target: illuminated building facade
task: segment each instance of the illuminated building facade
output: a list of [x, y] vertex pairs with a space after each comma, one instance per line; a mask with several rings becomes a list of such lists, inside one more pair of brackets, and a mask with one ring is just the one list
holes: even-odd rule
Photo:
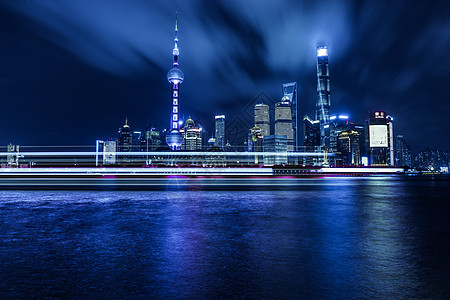
[[355, 131], [358, 132], [359, 136], [359, 146], [360, 158], [362, 161], [362, 157], [368, 158], [367, 157], [367, 153], [366, 144], [368, 144], [367, 138], [366, 135], [366, 128], [364, 125], [360, 124], [358, 124], [350, 123], [350, 129]]
[[116, 152], [117, 146], [116, 141], [109, 140], [104, 142], [103, 153], [103, 164], [115, 164], [116, 162]]
[[143, 151], [141, 140], [142, 140], [142, 132], [140, 131], [133, 131], [132, 136], [133, 145], [132, 146], [132, 151]]
[[329, 152], [338, 152], [338, 137], [341, 132], [346, 131], [350, 129], [350, 124], [348, 120], [348, 115], [342, 114], [338, 114], [340, 115], [334, 115], [330, 116], [329, 127]]
[[320, 124], [319, 120], [311, 120], [306, 114], [303, 119], [303, 132], [304, 134], [303, 139], [305, 152], [314, 152], [320, 145]]
[[[118, 151], [119, 152], [129, 152], [133, 151], [133, 142], [132, 133], [130, 127], [127, 122], [127, 120], [125, 120], [125, 124], [119, 130], [119, 137], [117, 145]], [[126, 155], [122, 155], [119, 157], [119, 161], [124, 162], [131, 162], [131, 156]]]
[[412, 166], [410, 146], [407, 144], [403, 135], [397, 135], [395, 141], [395, 165], [401, 167], [406, 166], [410, 167]]
[[183, 150], [190, 151], [198, 150], [202, 148], [202, 143], [201, 132], [200, 128], [198, 128], [193, 120], [189, 117], [185, 122], [183, 127], [180, 131], [183, 136], [183, 142], [181, 146], [182, 151]]
[[256, 104], [254, 110], [254, 119], [255, 127], [257, 127], [260, 129], [262, 138], [263, 137], [269, 135], [270, 135], [270, 123], [269, 106], [266, 104], [261, 104]]
[[285, 97], [283, 97], [282, 101], [275, 104], [275, 135], [285, 135], [287, 138], [287, 149], [290, 153], [294, 151], [294, 138], [292, 118], [290, 101]]
[[7, 147], [7, 152], [10, 153], [16, 153], [13, 155], [8, 155], [7, 158], [7, 164], [10, 165], [18, 165], [19, 163], [19, 152], [20, 146], [18, 145], [9, 144]]
[[450, 154], [446, 151], [435, 149], [431, 149], [428, 147], [423, 150], [419, 152], [415, 159], [414, 164], [415, 168], [421, 170], [434, 171], [438, 171], [442, 168], [448, 168], [450, 164]]
[[179, 106], [180, 90], [180, 86], [184, 79], [184, 74], [179, 68], [178, 57], [180, 52], [178, 48], [178, 31], [177, 20], [176, 18], [175, 29], [175, 33], [173, 53], [173, 68], [168, 72], [167, 77], [168, 81], [172, 86], [172, 107], [170, 125], [170, 130], [166, 137], [166, 141], [169, 147], [173, 150], [179, 150], [183, 142], [183, 137], [179, 130], [180, 113]]
[[291, 105], [291, 113], [294, 141], [294, 151], [298, 151], [298, 149], [300, 142], [298, 126], [298, 113], [297, 90], [297, 84], [296, 82], [292, 82], [290, 83], [286, 83], [282, 85], [282, 88], [283, 98], [286, 97], [289, 101]]
[[215, 118], [215, 138], [214, 145], [219, 148], [224, 149], [225, 145], [225, 115], [216, 115]]
[[352, 165], [356, 166], [360, 165], [360, 140], [359, 133], [354, 130], [350, 130], [346, 131], [342, 131], [338, 134], [337, 139], [337, 152], [339, 152], [342, 159], [343, 165]]
[[133, 146], [132, 142], [133, 140], [131, 131], [130, 127], [127, 122], [127, 120], [125, 120], [125, 124], [119, 130], [118, 150], [120, 152], [128, 152], [132, 151], [132, 146]]
[[146, 128], [145, 133], [141, 139], [142, 141], [143, 146], [142, 146], [144, 150], [148, 152], [151, 151], [155, 151], [161, 144], [161, 133], [153, 126], [151, 125]]
[[371, 113], [370, 117], [367, 121], [367, 126], [368, 150], [369, 162], [371, 165], [388, 166], [394, 166], [395, 163], [394, 158], [394, 147], [393, 118], [382, 111], [376, 111]]
[[316, 120], [319, 120], [321, 131], [321, 146], [327, 146], [326, 124], [330, 121], [330, 111], [331, 107], [330, 96], [330, 83], [329, 74], [328, 57], [328, 53], [327, 46], [319, 46], [317, 49], [317, 93], [316, 116]]
[[[255, 126], [255, 127], [251, 128], [249, 133], [248, 146], [248, 151], [251, 152], [262, 152], [264, 151], [263, 144], [263, 137], [261, 133], [261, 129], [260, 128]], [[254, 162], [255, 164], [262, 163], [263, 161], [263, 157], [264, 156], [255, 154], [254, 157]]]
[[285, 135], [267, 135], [269, 136], [264, 136], [263, 141], [263, 148], [265, 153], [264, 158], [264, 165], [279, 165], [288, 163], [287, 152], [287, 139]]

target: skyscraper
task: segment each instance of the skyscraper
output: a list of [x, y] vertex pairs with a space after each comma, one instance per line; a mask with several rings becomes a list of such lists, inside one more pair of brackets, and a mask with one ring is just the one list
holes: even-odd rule
[[116, 145], [116, 141], [109, 140], [104, 142], [103, 159], [103, 164], [115, 164], [116, 162], [116, 151], [117, 147]]
[[340, 115], [333, 115], [330, 117], [329, 126], [329, 151], [332, 152], [337, 152], [338, 150], [338, 137], [341, 132], [349, 130], [351, 126], [348, 120], [348, 116], [343, 114], [338, 114]]
[[398, 135], [396, 136], [395, 145], [395, 165], [400, 167], [407, 166], [411, 167], [412, 166], [410, 146], [407, 144], [403, 135]]
[[367, 135], [369, 145], [368, 146], [369, 163], [372, 165], [387, 165], [394, 166], [395, 163], [394, 158], [394, 147], [393, 124], [393, 118], [382, 111], [374, 111], [367, 122], [367, 129], [368, 133]]
[[184, 78], [184, 74], [179, 68], [178, 58], [179, 54], [178, 44], [178, 38], [177, 36], [178, 32], [177, 21], [176, 17], [175, 28], [174, 46], [173, 53], [173, 68], [168, 72], [167, 77], [168, 81], [172, 86], [172, 108], [170, 124], [170, 132], [166, 136], [166, 141], [169, 147], [173, 150], [179, 150], [183, 142], [183, 137], [179, 130], [179, 117], [180, 113], [179, 108], [179, 100], [180, 94], [179, 85], [183, 82]]
[[287, 139], [285, 135], [268, 135], [263, 138], [263, 149], [265, 153], [264, 158], [264, 165], [279, 165], [288, 163], [287, 150]]
[[224, 149], [225, 145], [225, 115], [216, 115], [215, 118], [215, 146], [220, 148], [223, 149]]
[[160, 148], [161, 140], [161, 133], [153, 126], [151, 125], [146, 128], [144, 136], [141, 138], [142, 142], [142, 148], [146, 151], [155, 151], [159, 146]]
[[360, 165], [360, 150], [359, 133], [354, 130], [350, 130], [346, 131], [343, 131], [338, 134], [337, 139], [337, 151], [340, 152], [342, 158], [345, 165], [353, 165], [357, 166]]
[[305, 151], [308, 152], [312, 152], [316, 150], [320, 145], [320, 125], [318, 120], [312, 120], [306, 115], [305, 114], [303, 121], [304, 143]]
[[133, 147], [132, 141], [133, 141], [130, 127], [127, 122], [127, 118], [124, 125], [119, 130], [118, 150], [120, 152], [128, 152], [132, 151], [132, 145]]
[[296, 82], [292, 82], [290, 83], [286, 83], [282, 85], [282, 89], [283, 97], [287, 97], [289, 100], [291, 104], [291, 111], [293, 127], [294, 143], [294, 151], [298, 151], [298, 147], [300, 144], [300, 140], [298, 126], [298, 116], [297, 118], [298, 113], [297, 90], [297, 84]]
[[[132, 141], [133, 143], [132, 135], [130, 127], [127, 122], [126, 118], [125, 123], [119, 131], [119, 138], [117, 147], [119, 152], [129, 152], [133, 151], [132, 147], [133, 145]], [[119, 157], [119, 161], [126, 162], [131, 162], [131, 156], [129, 155], [121, 155], [123, 156]]]
[[328, 57], [328, 53], [327, 46], [318, 46], [317, 49], [317, 93], [316, 116], [316, 120], [319, 120], [320, 124], [321, 132], [321, 146], [326, 146], [327, 140], [324, 125], [329, 122], [330, 118], [330, 110], [331, 106], [330, 97], [330, 83], [329, 74]]
[[294, 151], [294, 140], [293, 129], [291, 109], [291, 105], [289, 101], [284, 97], [283, 97], [282, 101], [275, 104], [275, 135], [285, 135], [287, 138], [287, 151], [292, 152]]
[[[255, 127], [251, 128], [249, 133], [248, 146], [248, 151], [251, 152], [262, 152], [264, 151], [263, 144], [263, 137], [261, 134], [261, 130], [259, 127], [255, 126]], [[264, 156], [255, 154], [254, 157], [254, 163], [257, 164], [263, 162], [263, 157]]]
[[270, 135], [270, 123], [269, 106], [266, 104], [260, 103], [262, 104], [256, 104], [254, 110], [254, 117], [255, 127], [257, 127], [260, 129], [260, 133], [262, 137], [269, 135]]
[[185, 121], [183, 129], [179, 130], [182, 132], [183, 136], [183, 143], [181, 147], [182, 150], [192, 151], [201, 149], [202, 147], [201, 130], [196, 125], [194, 121], [190, 117]]

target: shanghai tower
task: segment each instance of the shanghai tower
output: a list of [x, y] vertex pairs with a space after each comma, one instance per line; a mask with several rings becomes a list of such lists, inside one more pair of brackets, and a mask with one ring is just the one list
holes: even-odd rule
[[180, 114], [179, 105], [179, 100], [180, 94], [179, 88], [184, 79], [184, 74], [179, 68], [178, 58], [179, 54], [178, 43], [178, 32], [177, 19], [176, 17], [175, 28], [175, 32], [173, 54], [173, 68], [168, 72], [167, 77], [168, 81], [172, 86], [172, 96], [171, 94], [172, 107], [170, 123], [170, 130], [166, 137], [166, 141], [169, 147], [173, 150], [179, 150], [183, 142], [183, 137], [179, 130], [179, 118]]
[[320, 128], [321, 146], [326, 146], [326, 134], [324, 125], [328, 123], [330, 119], [330, 109], [331, 105], [330, 98], [330, 85], [329, 74], [328, 57], [328, 53], [327, 46], [318, 46], [317, 49], [317, 95], [316, 114], [316, 118], [320, 123]]

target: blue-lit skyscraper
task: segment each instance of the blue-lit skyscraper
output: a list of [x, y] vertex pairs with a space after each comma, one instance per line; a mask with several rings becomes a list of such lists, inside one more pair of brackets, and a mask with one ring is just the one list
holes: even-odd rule
[[317, 93], [316, 116], [316, 120], [319, 120], [320, 124], [321, 132], [321, 146], [325, 146], [327, 144], [326, 137], [326, 133], [324, 125], [328, 123], [330, 119], [330, 110], [331, 106], [330, 97], [330, 83], [329, 74], [328, 57], [328, 53], [327, 46], [319, 46], [317, 49]]
[[225, 115], [216, 115], [215, 118], [215, 143], [214, 145], [219, 148], [224, 149], [225, 145]]
[[175, 33], [173, 55], [173, 68], [168, 72], [167, 77], [172, 86], [172, 93], [171, 97], [172, 101], [172, 107], [170, 125], [170, 132], [166, 136], [166, 141], [169, 147], [174, 150], [179, 150], [183, 142], [183, 137], [179, 130], [179, 118], [180, 114], [179, 105], [179, 101], [180, 93], [179, 88], [184, 79], [184, 74], [179, 68], [178, 58], [179, 54], [178, 44], [178, 38], [177, 36], [178, 32], [177, 21], [176, 17], [175, 28]]

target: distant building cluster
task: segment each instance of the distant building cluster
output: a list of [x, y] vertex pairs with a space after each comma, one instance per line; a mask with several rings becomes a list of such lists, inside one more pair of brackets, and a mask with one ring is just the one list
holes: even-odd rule
[[[394, 134], [394, 118], [383, 111], [372, 111], [365, 122], [355, 122], [346, 114], [331, 114], [330, 72], [328, 62], [328, 46], [317, 47], [317, 96], [315, 117], [303, 116], [303, 124], [299, 126], [298, 113], [297, 82], [283, 83], [281, 100], [273, 105], [269, 103], [257, 103], [254, 107], [254, 121], [248, 132], [248, 137], [243, 148], [237, 148], [227, 142], [226, 116], [222, 114], [216, 115], [213, 136], [206, 137], [204, 129], [190, 117], [183, 122], [180, 118], [180, 87], [185, 77], [179, 66], [178, 27], [176, 22], [173, 54], [173, 67], [166, 76], [172, 88], [170, 120], [168, 129], [161, 132], [153, 126], [147, 127], [144, 132], [136, 131], [132, 132], [127, 120], [120, 130], [118, 138], [105, 141], [97, 141], [97, 151], [103, 153], [101, 164], [114, 164], [118, 162], [131, 162], [133, 157], [121, 154], [119, 161], [115, 152], [190, 151], [194, 152], [209, 151], [246, 151], [251, 153], [251, 161], [255, 164], [266, 164], [270, 165], [291, 164], [314, 166], [326, 165], [339, 166], [389, 166], [412, 167], [432, 169], [448, 166], [448, 152], [424, 150], [413, 160], [411, 150], [404, 136]], [[311, 153], [324, 155], [296, 156], [287, 154], [296, 152]]]

